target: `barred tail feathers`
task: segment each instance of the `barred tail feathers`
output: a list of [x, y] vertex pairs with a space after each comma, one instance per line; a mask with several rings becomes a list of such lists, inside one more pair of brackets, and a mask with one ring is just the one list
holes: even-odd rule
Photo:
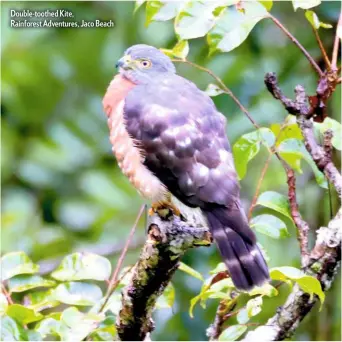
[[269, 274], [267, 265], [261, 252], [256, 243], [255, 233], [249, 227], [245, 215], [239, 210], [232, 211], [225, 207], [218, 207], [203, 211], [206, 215], [210, 228], [212, 234], [216, 242], [227, 267], [230, 275], [237, 289], [250, 291], [254, 286], [260, 286], [269, 280]]

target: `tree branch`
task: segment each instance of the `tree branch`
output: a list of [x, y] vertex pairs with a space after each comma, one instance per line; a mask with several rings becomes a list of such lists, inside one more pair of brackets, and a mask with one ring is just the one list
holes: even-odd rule
[[333, 71], [337, 71], [337, 64], [338, 54], [340, 42], [339, 31], [341, 31], [342, 29], [342, 12], [341, 10], [337, 26], [336, 31], [333, 49], [332, 56], [331, 67]]
[[[305, 260], [309, 266], [305, 273], [314, 277], [320, 281], [323, 291], [327, 291], [330, 287], [334, 277], [340, 264], [341, 252], [341, 233], [342, 209], [341, 207], [335, 217], [329, 222], [328, 227], [321, 227], [317, 232], [317, 240], [314, 248], [309, 255], [307, 249], [306, 230], [309, 228], [306, 223], [301, 217], [298, 210], [298, 205], [295, 198], [295, 181], [291, 172], [288, 172], [289, 196], [292, 216], [299, 230], [301, 246], [302, 256], [304, 251]], [[275, 98], [281, 101], [289, 113], [297, 115], [297, 122], [302, 132], [306, 148], [312, 157], [319, 169], [321, 169], [334, 186], [340, 196], [342, 183], [341, 176], [331, 161], [331, 142], [332, 134], [328, 131], [325, 135], [324, 144], [324, 148], [318, 145], [314, 137], [312, 121], [308, 117], [310, 110], [306, 103], [307, 97], [303, 86], [297, 86], [295, 90], [296, 96], [295, 101], [288, 99], [282, 92], [277, 83], [277, 79], [275, 73], [268, 73], [265, 78], [266, 86]], [[291, 336], [298, 326], [301, 321], [312, 308], [317, 300], [317, 296], [310, 298], [310, 295], [302, 291], [300, 287], [296, 285], [287, 299], [286, 302], [268, 322], [264, 325], [247, 334], [244, 341], [266, 340], [271, 341], [282, 340]]]
[[252, 217], [252, 213], [256, 205], [259, 195], [261, 187], [263, 181], [269, 166], [273, 153], [269, 153], [268, 157], [262, 170], [258, 181], [255, 193], [252, 200], [251, 205], [248, 212], [248, 221], [250, 221]]
[[295, 88], [296, 100], [294, 101], [286, 97], [282, 92], [278, 85], [278, 82], [275, 73], [268, 73], [265, 77], [265, 83], [268, 89], [275, 98], [281, 101], [287, 111], [291, 114], [296, 115], [298, 124], [304, 138], [304, 143], [307, 150], [312, 157], [318, 168], [325, 174], [328, 179], [334, 186], [340, 198], [341, 197], [342, 191], [342, 178], [340, 173], [332, 162], [331, 158], [328, 158], [322, 146], [317, 143], [314, 134], [313, 123], [310, 119], [311, 109], [307, 104], [307, 96], [303, 87], [299, 85]]
[[300, 246], [301, 254], [301, 259], [302, 267], [306, 267], [308, 264], [308, 259], [309, 255], [308, 248], [308, 236], [310, 228], [308, 224], [302, 217], [299, 211], [296, 195], [296, 180], [294, 171], [290, 168], [287, 172], [288, 194], [288, 199], [289, 199], [291, 215], [296, 226], [298, 233], [298, 238]]
[[234, 314], [238, 313], [237, 312], [233, 312], [237, 304], [238, 293], [237, 293], [233, 291], [231, 295], [232, 300], [227, 302], [226, 300], [222, 300], [219, 304], [215, 317], [213, 324], [211, 324], [207, 330], [207, 336], [209, 337], [209, 341], [216, 341], [219, 337], [222, 332], [222, 327], [225, 321]]
[[328, 56], [325, 49], [323, 44], [320, 38], [318, 31], [315, 27], [312, 26], [313, 31], [316, 39], [318, 43], [320, 49], [322, 53], [323, 58], [327, 67], [328, 68], [330, 69], [331, 68], [331, 64]]
[[[295, 285], [291, 293], [285, 303], [275, 315], [267, 321], [266, 325], [261, 326], [250, 332], [246, 336], [242, 341], [276, 341], [288, 338], [292, 335], [302, 320], [312, 308], [317, 300], [317, 295], [310, 299], [310, 295], [301, 290], [299, 286]], [[316, 254], [311, 253], [310, 261], [313, 263], [311, 267], [306, 273], [317, 278], [320, 282], [324, 291], [329, 289], [340, 264], [341, 252], [341, 233], [340, 229], [342, 221], [342, 209], [340, 209], [336, 216], [329, 223], [328, 227], [321, 227], [318, 231], [316, 244], [314, 251], [321, 251]], [[320, 259], [316, 259], [320, 254]]]
[[129, 283], [124, 289], [122, 293], [122, 307], [119, 313], [116, 324], [118, 333], [120, 340], [144, 340], [153, 329], [154, 326], [151, 317], [156, 301], [170, 281], [174, 273], [177, 269], [181, 258], [186, 251], [190, 248], [198, 246], [209, 246], [212, 241], [208, 228], [201, 226], [195, 222], [186, 222], [182, 221], [176, 216], [171, 215], [171, 218], [166, 218], [155, 214], [150, 219], [148, 236], [138, 261], [131, 272], [132, 276]]
[[302, 52], [309, 61], [313, 67], [320, 76], [323, 76], [323, 72], [322, 71], [312, 57], [307, 51], [291, 33], [284, 27], [280, 21], [269, 13], [268, 16], [289, 38]]

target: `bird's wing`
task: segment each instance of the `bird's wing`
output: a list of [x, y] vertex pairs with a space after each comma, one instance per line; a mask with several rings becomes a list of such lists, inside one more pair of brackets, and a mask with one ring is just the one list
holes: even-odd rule
[[145, 157], [145, 165], [166, 185], [167, 189], [188, 206], [197, 206], [204, 208], [213, 204], [228, 206], [239, 200], [239, 188], [230, 147], [225, 130], [225, 117], [217, 111], [210, 97], [200, 90], [192, 83], [176, 75], [164, 79], [158, 79], [149, 84], [135, 87], [128, 95], [125, 100], [124, 115], [128, 132], [138, 144]]
[[211, 99], [194, 85], [178, 76], [155, 80], [150, 84], [135, 87], [128, 95], [125, 102], [124, 113], [126, 128], [142, 150], [145, 157], [144, 164], [167, 188], [171, 193], [188, 206], [200, 207], [206, 216], [211, 232], [217, 243], [235, 285], [240, 289], [249, 290], [256, 285], [261, 286], [269, 277], [266, 263], [256, 243], [255, 233], [250, 228], [246, 216], [241, 207], [239, 195], [239, 186], [230, 147], [225, 131], [225, 119], [216, 109]]

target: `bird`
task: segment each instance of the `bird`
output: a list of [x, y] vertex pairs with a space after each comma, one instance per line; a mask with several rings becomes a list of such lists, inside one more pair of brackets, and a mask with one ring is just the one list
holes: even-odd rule
[[257, 243], [255, 234], [249, 225], [240, 201], [240, 188], [232, 154], [226, 131], [226, 117], [217, 110], [211, 98], [191, 81], [177, 74], [176, 69], [171, 59], [159, 49], [145, 44], [136, 44], [127, 49], [116, 65], [118, 72], [110, 83], [103, 99], [103, 107], [108, 119], [112, 149], [121, 170], [140, 195], [155, 203], [170, 201], [170, 196], [189, 208], [200, 211], [205, 218], [236, 289], [243, 291], [249, 291], [264, 284], [269, 281], [269, 273], [266, 261]]

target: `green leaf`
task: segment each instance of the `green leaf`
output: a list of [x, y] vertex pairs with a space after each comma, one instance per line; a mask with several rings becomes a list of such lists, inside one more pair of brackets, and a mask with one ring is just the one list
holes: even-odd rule
[[181, 2], [177, 1], [147, 1], [146, 4], [146, 16], [145, 25], [147, 26], [153, 21], [165, 21], [169, 20], [173, 18], [177, 15], [178, 10], [181, 6]]
[[278, 147], [278, 151], [285, 161], [295, 170], [300, 173], [302, 173], [301, 164], [301, 160], [303, 157], [303, 144], [300, 140], [296, 139], [289, 139], [282, 141], [282, 142]]
[[147, 1], [145, 0], [137, 0], [135, 1], [135, 5], [133, 13], [134, 15], [140, 7]]
[[215, 275], [214, 275], [206, 279], [201, 288], [200, 294], [196, 296], [190, 300], [190, 304], [189, 313], [190, 317], [193, 318], [193, 311], [194, 307], [201, 298], [202, 298], [206, 291], [208, 291], [210, 287], [211, 282]]
[[90, 339], [93, 341], [115, 341], [116, 336], [116, 326], [115, 328], [116, 321], [116, 317], [114, 316], [109, 316], [105, 318], [103, 322], [101, 322], [98, 328], [92, 331], [90, 335]]
[[74, 307], [66, 309], [61, 316], [60, 325], [58, 329], [58, 333], [62, 341], [81, 341], [91, 332], [98, 327], [99, 323], [104, 319], [104, 315], [86, 314], [79, 311]]
[[315, 278], [311, 276], [307, 275], [302, 271], [296, 268], [284, 266], [285, 267], [278, 267], [270, 269], [270, 275], [271, 279], [285, 281], [289, 279], [296, 281], [303, 291], [308, 293], [311, 295], [316, 294], [319, 298], [321, 302], [321, 307], [325, 299], [325, 295], [322, 289], [320, 282]]
[[25, 297], [25, 304], [28, 308], [32, 309], [37, 312], [37, 311], [41, 311], [50, 308], [57, 306], [61, 303], [60, 302], [55, 300], [54, 297], [54, 290], [50, 289], [51, 290], [43, 291], [39, 291], [28, 293]]
[[98, 255], [91, 253], [81, 253], [77, 252], [67, 256], [64, 258], [59, 266], [51, 275], [54, 278], [60, 281], [83, 280], [87, 279], [104, 281], [109, 279], [111, 272], [111, 265], [108, 259]]
[[218, 341], [234, 341], [238, 339], [247, 329], [247, 326], [243, 325], [233, 325], [224, 330], [219, 337]]
[[175, 22], [175, 31], [178, 36], [182, 39], [192, 39], [205, 36], [210, 29], [214, 26], [215, 22], [220, 16], [222, 11], [215, 11], [215, 9], [232, 4], [238, 1], [187, 1], [181, 9], [176, 17]]
[[231, 278], [225, 278], [213, 284], [210, 288], [211, 291], [224, 292], [226, 292], [226, 295], [229, 291], [230, 293], [230, 289], [234, 288], [234, 285]]
[[308, 10], [306, 11], [305, 12], [305, 16], [310, 23], [313, 27], [313, 28], [317, 30], [320, 26], [320, 22], [317, 15], [312, 11]]
[[7, 315], [11, 317], [20, 323], [24, 325], [41, 320], [44, 316], [39, 313], [36, 313], [35, 311], [24, 306], [19, 304], [13, 304], [8, 307], [7, 311]]
[[201, 274], [197, 271], [182, 262], [180, 262], [178, 269], [190, 275], [195, 278], [200, 279], [198, 280], [204, 281], [204, 280]]
[[175, 45], [173, 49], [160, 49], [161, 51], [171, 58], [176, 58], [185, 59], [187, 56], [189, 52], [189, 45], [187, 40], [181, 40]]
[[260, 3], [265, 7], [268, 12], [272, 9], [273, 5], [273, 1], [269, 0], [271, 1], [257, 1]]
[[242, 179], [245, 175], [247, 170], [247, 166], [248, 162], [254, 158], [259, 151], [261, 143], [270, 147], [274, 145], [275, 141], [275, 137], [273, 133], [270, 129], [266, 128], [261, 128], [253, 132], [245, 134], [238, 139], [233, 146], [233, 152], [235, 163], [236, 168], [239, 178]]
[[172, 308], [173, 305], [175, 300], [175, 290], [173, 285], [170, 282], [164, 290], [162, 294], [158, 299], [156, 303], [156, 308], [159, 309], [168, 308]]
[[219, 262], [221, 263], [218, 263], [216, 267], [214, 267], [216, 268], [212, 270], [208, 273], [212, 274], [216, 274], [220, 272], [224, 272], [227, 271], [227, 268], [224, 262]]
[[319, 129], [322, 134], [329, 129], [331, 129], [333, 133], [332, 144], [336, 149], [341, 150], [342, 148], [342, 124], [337, 121], [328, 117], [327, 116], [323, 122], [324, 123], [315, 123], [315, 124]]
[[27, 335], [23, 327], [18, 324], [20, 323], [17, 322], [12, 318], [8, 316], [5, 316], [1, 318], [0, 340], [3, 341], [27, 341]]
[[284, 267], [276, 267], [271, 269], [270, 271], [270, 275], [271, 279], [275, 280], [279, 280], [283, 281], [289, 278], [290, 279], [298, 279], [304, 276], [305, 274], [304, 272], [296, 268], [287, 266], [282, 266]]
[[298, 8], [307, 9], [317, 6], [321, 3], [321, 0], [292, 0], [293, 5], [295, 12]]
[[263, 286], [259, 287], [255, 287], [248, 293], [250, 297], [257, 295], [265, 295], [269, 297], [273, 297], [278, 295], [278, 290], [268, 283], [265, 283]]
[[16, 275], [21, 274], [32, 274], [38, 272], [39, 266], [33, 263], [29, 258], [24, 252], [12, 252], [4, 255], [1, 259], [0, 267], [1, 271], [1, 275], [2, 281], [6, 280]]
[[215, 26], [208, 34], [207, 39], [210, 49], [210, 54], [217, 50], [224, 52], [228, 52], [234, 49], [240, 45], [245, 41], [249, 34], [257, 23], [266, 17], [267, 17], [268, 13], [265, 7], [258, 2], [244, 2], [244, 13], [236, 9], [235, 7], [229, 8], [221, 15]]
[[284, 127], [281, 129], [282, 125], [278, 124], [271, 124], [270, 128], [274, 134], [277, 140], [276, 142], [276, 146], [277, 146], [283, 141], [287, 139], [293, 138], [296, 139], [303, 140], [303, 137], [301, 131], [299, 127], [296, 123], [292, 124], [289, 124]]
[[205, 91], [206, 94], [212, 97], [218, 96], [219, 95], [223, 93], [225, 92], [221, 89], [221, 88], [214, 84], [210, 83], [209, 85], [208, 83], [207, 89]]
[[[103, 312], [111, 311], [114, 315], [118, 315], [120, 310], [122, 306], [122, 298], [121, 293], [117, 292], [114, 292], [109, 298], [109, 299], [102, 311]], [[105, 299], [103, 297], [98, 303], [91, 308], [89, 312], [92, 313], [98, 313], [103, 304]]]
[[248, 312], [246, 308], [241, 308], [238, 313], [236, 317], [238, 323], [241, 324], [246, 324], [250, 319], [249, 315], [248, 317]]
[[261, 312], [261, 307], [263, 300], [262, 301], [262, 296], [258, 296], [258, 297], [251, 299], [247, 302], [246, 307], [242, 308], [239, 312], [237, 316], [237, 319], [238, 323], [243, 324], [247, 323], [251, 317], [255, 316]]
[[263, 302], [262, 297], [263, 296], [258, 296], [258, 297], [251, 299], [248, 301], [246, 306], [248, 315], [250, 317], [256, 316], [257, 314], [261, 312], [261, 306]]
[[193, 314], [193, 310], [196, 304], [197, 304], [201, 297], [202, 296], [198, 295], [194, 297], [190, 300], [189, 315], [192, 319], [194, 317]]
[[319, 297], [321, 305], [320, 306], [320, 311], [321, 309], [325, 299], [325, 294], [322, 289], [320, 282], [315, 278], [307, 275], [296, 280], [296, 281], [303, 291], [309, 293], [311, 297], [315, 294]]
[[232, 282], [231, 278], [225, 278], [217, 282], [212, 285], [211, 284], [216, 274], [207, 279], [202, 286], [200, 294], [191, 299], [190, 304], [189, 313], [190, 317], [193, 317], [193, 310], [196, 304], [201, 300], [201, 305], [204, 309], [207, 298], [218, 298], [227, 300], [231, 300], [230, 295], [230, 291], [234, 288], [234, 284]]
[[8, 285], [10, 292], [21, 292], [26, 291], [33, 288], [42, 287], [51, 287], [56, 285], [55, 281], [51, 280], [44, 279], [44, 278], [38, 275], [20, 275], [13, 277], [8, 281]]
[[68, 283], [60, 284], [55, 290], [52, 297], [56, 300], [66, 304], [75, 305], [90, 306], [96, 304], [102, 297], [102, 292], [99, 286], [93, 284], [82, 282], [70, 282]]
[[323, 188], [327, 188], [327, 182], [324, 175], [317, 167], [315, 163], [310, 155], [306, 149], [302, 140], [290, 138], [292, 139], [287, 139], [281, 142], [281, 143], [278, 147], [278, 151], [285, 161], [294, 169], [300, 173], [302, 173], [301, 164], [301, 159], [304, 159], [310, 166], [315, 176], [316, 182]]
[[6, 312], [8, 306], [8, 302], [6, 297], [1, 291], [0, 293], [0, 317], [3, 316]]
[[291, 216], [289, 203], [287, 198], [283, 195], [273, 191], [267, 191], [263, 193], [258, 197], [258, 199], [256, 205], [261, 205], [265, 207], [267, 207], [276, 211], [282, 214], [292, 220], [292, 216]]
[[54, 336], [58, 336], [59, 334], [60, 325], [60, 321], [55, 318], [51, 317], [48, 317], [39, 322], [35, 328], [36, 331], [40, 333], [43, 339], [44, 338], [51, 335]]
[[42, 337], [39, 332], [32, 330], [28, 330], [26, 331], [27, 335], [27, 340], [30, 341], [42, 341]]
[[272, 215], [267, 214], [263, 214], [252, 218], [250, 225], [251, 227], [255, 228], [255, 230], [261, 233], [276, 239], [282, 238], [289, 237], [290, 235], [284, 222], [277, 217]]

